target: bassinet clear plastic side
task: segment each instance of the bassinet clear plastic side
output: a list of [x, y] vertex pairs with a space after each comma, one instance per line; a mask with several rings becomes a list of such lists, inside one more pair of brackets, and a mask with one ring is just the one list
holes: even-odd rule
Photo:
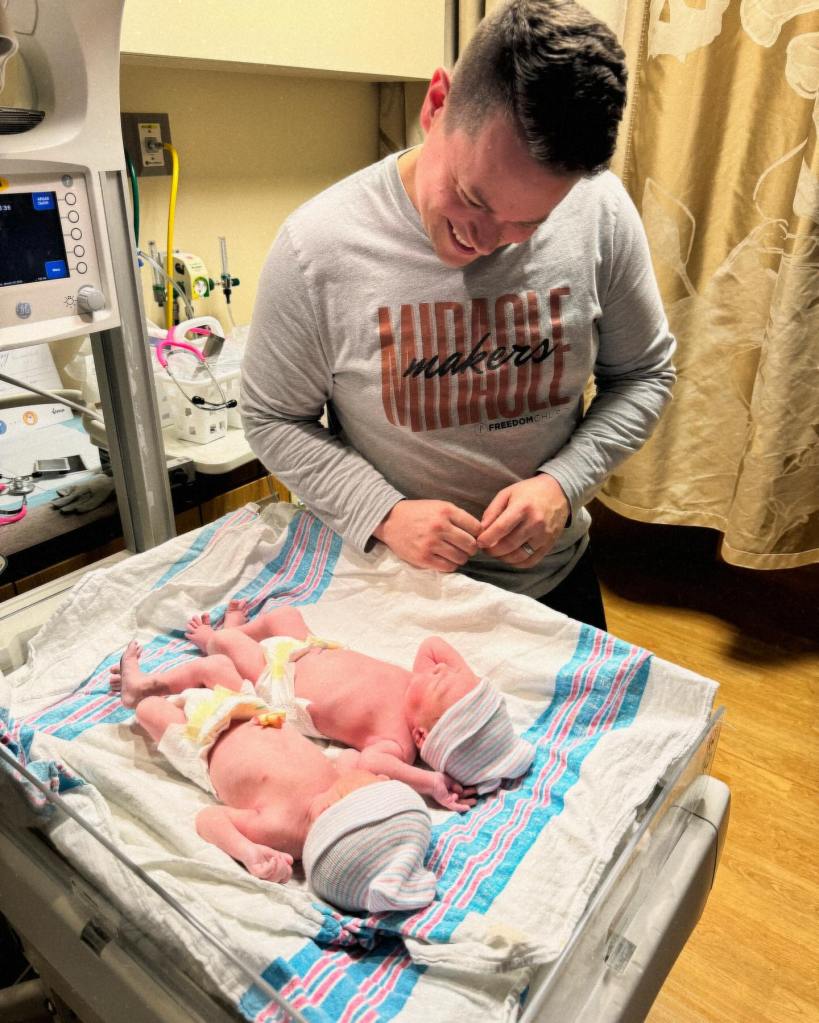
[[644, 1017], [667, 972], [699, 916], [713, 880], [727, 817], [727, 788], [709, 776], [724, 712], [720, 707], [687, 753], [670, 768], [638, 815], [606, 871], [560, 958], [541, 970], [530, 987], [521, 1015], [521, 1023], [551, 1020], [605, 1023], [636, 1023]]
[[[243, 1018], [235, 1007], [241, 995], [253, 988], [281, 1008], [279, 1019], [304, 1022], [304, 1016], [292, 1008], [265, 979], [253, 972], [164, 887], [122, 853], [90, 821], [82, 819], [65, 799], [0, 746], [0, 908], [22, 940], [26, 953], [48, 987], [86, 1023], [157, 1023], [222, 1023]], [[69, 860], [62, 847], [70, 833], [73, 852]], [[85, 849], [89, 855], [77, 857], [76, 849]]]

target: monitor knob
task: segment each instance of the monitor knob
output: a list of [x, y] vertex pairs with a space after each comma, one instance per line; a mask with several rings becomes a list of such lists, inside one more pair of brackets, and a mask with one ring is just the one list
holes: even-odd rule
[[103, 309], [107, 303], [104, 294], [97, 288], [92, 285], [84, 285], [79, 289], [76, 300], [78, 309], [84, 313], [91, 313]]

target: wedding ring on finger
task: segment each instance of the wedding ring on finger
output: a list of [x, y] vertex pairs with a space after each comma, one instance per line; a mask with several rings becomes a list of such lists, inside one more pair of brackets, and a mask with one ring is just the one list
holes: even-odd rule
[[529, 557], [533, 556], [536, 553], [533, 547], [527, 542], [523, 542], [521, 545], [521, 550]]

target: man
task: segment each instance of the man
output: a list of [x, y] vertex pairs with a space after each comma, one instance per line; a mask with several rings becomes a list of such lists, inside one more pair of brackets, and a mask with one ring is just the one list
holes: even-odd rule
[[[638, 214], [618, 180], [604, 169], [612, 154], [626, 96], [623, 53], [610, 31], [571, 0], [513, 0], [482, 22], [451, 77], [441, 68], [433, 75], [421, 112], [424, 144], [350, 176], [304, 205], [283, 226], [264, 267], [243, 372], [242, 408], [248, 441], [263, 463], [327, 523], [362, 551], [379, 539], [411, 565], [446, 572], [456, 570], [540, 600], [578, 619], [606, 627], [599, 587], [586, 554], [590, 519], [584, 505], [616, 465], [644, 443], [670, 396], [673, 348]], [[341, 430], [333, 437], [318, 421], [327, 402]], [[598, 393], [583, 416], [583, 390], [593, 373]]]

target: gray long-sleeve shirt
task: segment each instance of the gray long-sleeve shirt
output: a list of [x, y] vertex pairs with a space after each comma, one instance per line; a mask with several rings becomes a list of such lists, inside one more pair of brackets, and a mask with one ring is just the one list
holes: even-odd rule
[[[572, 504], [572, 519], [550, 555], [532, 569], [520, 571], [479, 552], [464, 568], [471, 576], [537, 597], [549, 591], [568, 573], [586, 546], [590, 517], [583, 506], [615, 466], [644, 443], [671, 394], [673, 343], [660, 300], [640, 219], [618, 178], [607, 172], [579, 182], [526, 243], [508, 246], [457, 270], [438, 261], [400, 178], [394, 155], [339, 182], [302, 206], [283, 224], [263, 268], [243, 367], [241, 405], [247, 439], [259, 459], [322, 519], [359, 549], [367, 550], [373, 530], [400, 498], [449, 500], [478, 518], [500, 489], [544, 470], [558, 481]], [[335, 438], [318, 421], [330, 401], [342, 429]], [[583, 390], [593, 373], [598, 393], [583, 416]]]

